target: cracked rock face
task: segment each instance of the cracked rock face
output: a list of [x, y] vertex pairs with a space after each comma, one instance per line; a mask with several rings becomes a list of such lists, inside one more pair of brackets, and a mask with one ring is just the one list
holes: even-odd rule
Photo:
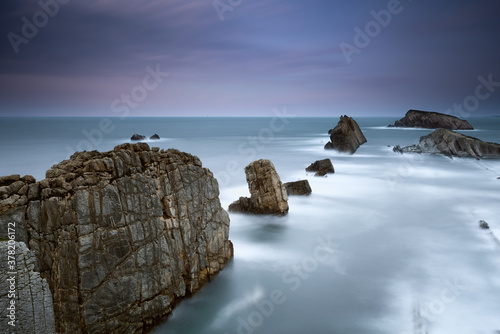
[[401, 127], [422, 128], [426, 128], [433, 129], [442, 128], [452, 130], [474, 130], [471, 124], [465, 120], [449, 115], [436, 112], [431, 112], [415, 110], [410, 110], [406, 113], [405, 117], [397, 121], [395, 121], [394, 125], [389, 125], [389, 127]]
[[419, 153], [442, 154], [447, 156], [479, 158], [500, 158], [500, 144], [483, 141], [479, 139], [461, 134], [447, 129], [438, 129], [428, 135], [420, 137], [419, 144], [405, 147], [402, 148], [398, 146], [394, 147], [393, 151], [400, 153]]
[[[0, 327], [7, 333], [55, 333], [55, 325], [51, 292], [46, 279], [41, 278], [38, 268], [38, 261], [33, 253], [29, 250], [24, 242], [16, 242], [9, 244], [16, 249], [15, 261], [17, 265], [14, 275], [10, 274], [11, 271], [6, 260], [0, 262], [0, 270], [2, 273], [0, 283]], [[15, 327], [8, 325], [12, 318], [7, 318], [10, 313], [8, 308], [12, 299], [14, 301], [15, 311]], [[9, 245], [5, 240], [0, 243], [0, 250], [1, 254], [8, 254]], [[15, 285], [14, 296], [9, 296], [10, 289], [10, 280], [14, 277]]]
[[236, 212], [260, 214], [270, 214], [283, 215], [288, 212], [288, 198], [287, 193], [273, 164], [270, 160], [262, 159], [250, 163], [245, 169], [246, 177], [251, 197], [240, 197], [240, 199], [232, 203], [229, 207], [229, 211]]
[[229, 239], [229, 215], [220, 205], [218, 183], [209, 170], [204, 168], [197, 157], [172, 149], [165, 151], [140, 143], [119, 145], [109, 152], [79, 152], [47, 171], [45, 180], [29, 184], [25, 200], [4, 202], [14, 195], [10, 195], [0, 203], [0, 223], [12, 220], [23, 221], [26, 227], [25, 237], [31, 250], [38, 257], [40, 277], [46, 279], [52, 292], [56, 333], [108, 333], [113, 332], [142, 333], [166, 318], [181, 299], [198, 291], [210, 278], [221, 270], [232, 256], [233, 248]]
[[356, 121], [352, 118], [347, 116], [341, 116], [340, 120], [334, 129], [329, 130], [330, 137], [330, 141], [324, 147], [324, 149], [334, 149], [340, 152], [345, 152], [351, 154], [355, 153], [358, 148], [367, 141], [359, 126]]

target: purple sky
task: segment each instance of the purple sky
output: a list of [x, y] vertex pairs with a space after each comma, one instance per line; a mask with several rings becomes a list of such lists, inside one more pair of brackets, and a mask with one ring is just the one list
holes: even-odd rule
[[[77, 116], [120, 116], [124, 113], [134, 116], [271, 116], [273, 108], [287, 107], [289, 112], [302, 116], [402, 116], [409, 108], [461, 114], [451, 110], [454, 105], [466, 105], [464, 112], [472, 116], [500, 114], [500, 2], [496, 0], [405, 0], [399, 1], [273, 0], [216, 0], [220, 7], [218, 13], [212, 0], [159, 0], [143, 1], [121, 0], [7, 0], [0, 3], [0, 25], [3, 36], [0, 52], [0, 115]], [[148, 73], [155, 69], [170, 73], [155, 78]], [[376, 22], [373, 13], [379, 13], [382, 24]], [[51, 4], [46, 9], [53, 17], [44, 13], [43, 3]], [[36, 35], [28, 26], [38, 24]]]

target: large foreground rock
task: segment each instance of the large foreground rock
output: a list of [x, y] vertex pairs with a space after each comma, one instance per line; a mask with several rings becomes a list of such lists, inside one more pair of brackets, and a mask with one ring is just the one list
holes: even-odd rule
[[241, 197], [229, 206], [229, 211], [238, 212], [260, 214], [270, 214], [283, 215], [288, 212], [288, 198], [287, 193], [273, 164], [270, 160], [262, 159], [250, 163], [245, 169], [246, 177], [251, 197]]
[[311, 172], [316, 172], [314, 176], [323, 176], [329, 173], [335, 173], [334, 167], [330, 159], [326, 158], [328, 159], [318, 160], [313, 163], [306, 168], [306, 171]]
[[465, 120], [449, 115], [436, 112], [431, 112], [415, 110], [410, 110], [406, 113], [405, 117], [399, 120], [395, 121], [394, 125], [389, 125], [389, 127], [399, 127], [422, 128], [426, 128], [433, 129], [442, 128], [452, 130], [473, 130], [472, 125]]
[[285, 183], [284, 186], [287, 192], [287, 195], [296, 195], [300, 196], [312, 194], [312, 190], [308, 181], [309, 180], [298, 180], [300, 181], [289, 182]]
[[[25, 272], [34, 283], [31, 298], [17, 310], [27, 325], [35, 324], [39, 333], [143, 333], [168, 316], [180, 300], [193, 294], [224, 267], [233, 254], [232, 244], [229, 240], [229, 215], [220, 205], [218, 183], [209, 170], [204, 168], [197, 157], [172, 149], [165, 151], [140, 143], [118, 145], [113, 151], [102, 153], [96, 151], [75, 153], [71, 158], [52, 167], [46, 174], [46, 179], [36, 183], [29, 177], [20, 178], [16, 176], [1, 179], [0, 222], [1, 237], [5, 238], [6, 222], [16, 222], [16, 236], [18, 242], [26, 242], [31, 252], [26, 251], [25, 258], [36, 257], [34, 264], [26, 260], [17, 262], [16, 272]], [[53, 319], [48, 296], [49, 288], [52, 293]], [[1, 316], [0, 327], [6, 329], [6, 318]], [[53, 322], [56, 328], [45, 331]], [[37, 311], [48, 308], [45, 313]]]
[[330, 142], [327, 143], [324, 148], [327, 149], [334, 149], [340, 152], [346, 152], [351, 154], [355, 153], [359, 146], [367, 142], [365, 137], [356, 121], [352, 118], [347, 116], [341, 116], [340, 120], [334, 129], [329, 130], [330, 138]]
[[447, 129], [438, 129], [428, 135], [420, 137], [419, 144], [402, 148], [398, 146], [394, 147], [393, 151], [400, 153], [419, 153], [442, 154], [447, 156], [481, 158], [500, 158], [500, 144], [483, 141], [479, 139], [461, 134]]

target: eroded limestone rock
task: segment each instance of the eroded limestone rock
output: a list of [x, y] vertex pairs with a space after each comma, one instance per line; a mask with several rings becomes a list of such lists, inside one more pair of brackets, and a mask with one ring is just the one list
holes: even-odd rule
[[251, 197], [241, 197], [229, 206], [229, 211], [238, 212], [260, 214], [270, 214], [283, 215], [288, 212], [288, 198], [287, 193], [273, 164], [270, 160], [262, 159], [250, 163], [245, 169], [246, 177]]
[[17, 196], [15, 201], [0, 202], [0, 223], [11, 220], [24, 221], [27, 243], [40, 264], [36, 270], [47, 282], [52, 293], [56, 333], [108, 333], [113, 332], [142, 333], [166, 318], [181, 299], [194, 293], [223, 268], [234, 252], [229, 239], [229, 215], [220, 205], [218, 183], [209, 170], [204, 168], [197, 157], [175, 150], [151, 150], [146, 143], [119, 145], [109, 152], [79, 152], [47, 171], [45, 180], [29, 184], [25, 200], [19, 201], [21, 188], [8, 196], [7, 200]]

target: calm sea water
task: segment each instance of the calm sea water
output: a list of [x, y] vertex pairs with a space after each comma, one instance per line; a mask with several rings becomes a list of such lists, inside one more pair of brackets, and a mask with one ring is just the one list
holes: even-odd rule
[[[230, 238], [234, 243], [235, 257], [223, 272], [193, 297], [180, 303], [168, 321], [157, 328], [153, 333], [223, 333], [373, 333], [377, 334], [472, 333], [495, 334], [500, 328], [500, 182], [500, 160], [451, 159], [440, 156], [394, 154], [388, 145], [410, 145], [432, 130], [385, 128], [396, 118], [356, 118], [368, 140], [353, 156], [323, 150], [328, 130], [337, 123], [338, 118], [131, 118], [127, 119], [73, 118], [2, 118], [0, 122], [0, 174], [30, 174], [41, 180], [51, 165], [67, 158], [76, 150], [108, 150], [128, 140], [134, 132], [148, 136], [157, 133], [162, 139], [149, 144], [163, 148], [171, 147], [197, 155], [219, 180], [222, 204], [225, 208], [238, 197], [249, 195], [243, 169], [251, 161], [261, 158], [272, 160], [283, 182], [308, 178], [313, 190], [312, 196], [289, 198], [290, 212], [286, 217], [269, 217], [232, 214]], [[500, 142], [500, 118], [472, 118], [468, 120], [477, 130], [463, 133], [488, 141]], [[336, 173], [323, 178], [315, 178], [304, 170], [311, 162], [325, 158], [332, 158]], [[489, 222], [491, 230], [482, 230], [477, 226], [480, 219]]]

